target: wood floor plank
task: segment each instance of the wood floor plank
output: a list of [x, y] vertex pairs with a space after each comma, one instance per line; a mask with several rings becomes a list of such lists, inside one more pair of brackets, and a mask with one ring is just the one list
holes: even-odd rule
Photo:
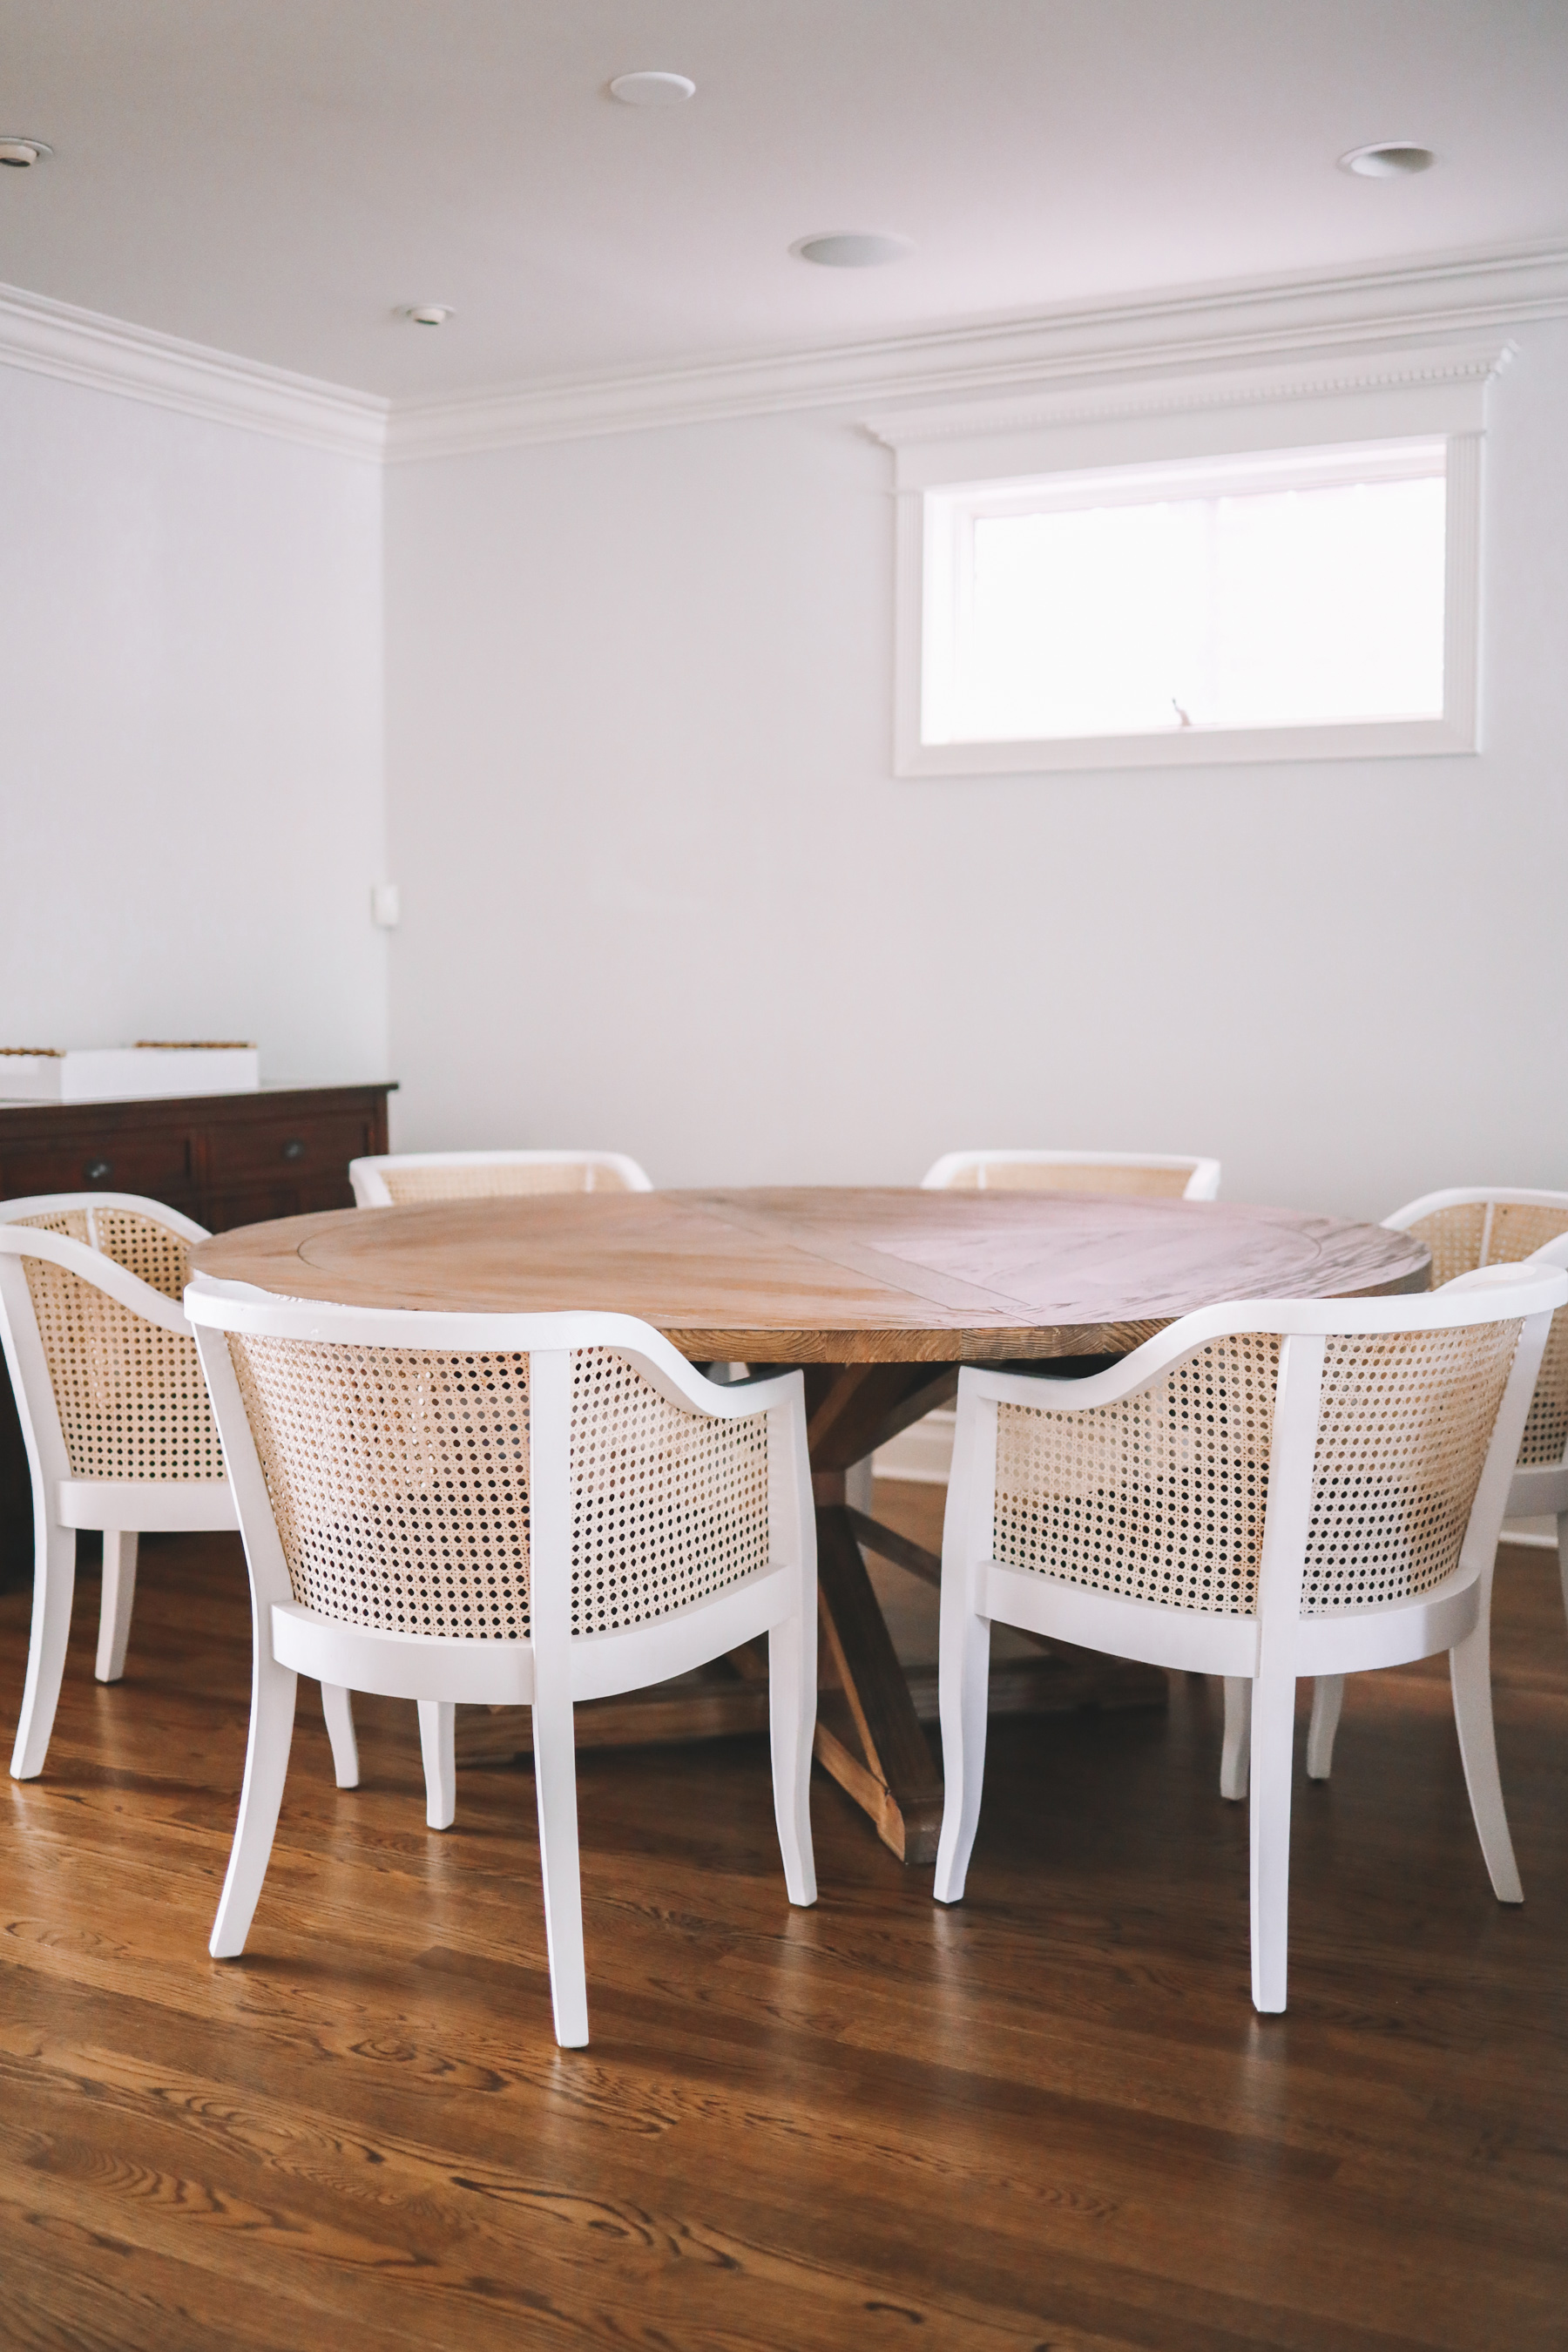
[[[0, 2341], [29, 2347], [291, 2347], [330, 2333], [336, 2352], [396, 2352], [412, 2344], [825, 2352], [918, 2339], [958, 2352], [1559, 2352], [1567, 2277], [1568, 1644], [1550, 1560], [1509, 1554], [1498, 1580], [1499, 1746], [1528, 1903], [1506, 1913], [1491, 1900], [1474, 1849], [1442, 1670], [1405, 1670], [1353, 1683], [1329, 1787], [1296, 1786], [1289, 2014], [1258, 2021], [1247, 1998], [1246, 1814], [1217, 1799], [1217, 1693], [1177, 1676], [1169, 1714], [998, 1722], [968, 1901], [944, 1912], [826, 1780], [813, 1793], [821, 1903], [792, 1913], [783, 1896], [763, 1739], [580, 1759], [591, 2048], [562, 2054], [552, 2041], [530, 1769], [465, 1770], [452, 1833], [426, 1831], [412, 1708], [361, 1703], [362, 1789], [340, 1793], [308, 1685], [273, 1866], [244, 1962], [205, 1957], [243, 1766], [249, 1631], [237, 1546], [214, 1538], [149, 1539], [125, 1684], [96, 1685], [87, 1578], [47, 1773], [0, 1801]], [[20, 1690], [26, 1596], [0, 1598], [0, 1706]], [[941, 1495], [878, 1499], [922, 1543]]]

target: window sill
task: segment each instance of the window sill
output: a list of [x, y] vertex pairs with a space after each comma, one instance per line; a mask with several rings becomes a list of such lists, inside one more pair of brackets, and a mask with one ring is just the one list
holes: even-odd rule
[[1188, 769], [1223, 764], [1258, 764], [1471, 754], [1479, 749], [1475, 724], [1446, 719], [1405, 721], [1351, 722], [1290, 728], [1188, 730], [1134, 736], [900, 745], [895, 772], [901, 778], [983, 776], [1150, 768]]

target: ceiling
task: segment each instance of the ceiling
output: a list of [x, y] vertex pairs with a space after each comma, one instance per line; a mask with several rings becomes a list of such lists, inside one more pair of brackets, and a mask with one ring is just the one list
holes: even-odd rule
[[[0, 171], [0, 281], [252, 359], [396, 399], [656, 367], [677, 360], [825, 344], [1221, 280], [1323, 270], [1549, 238], [1568, 230], [1568, 10], [1563, 0], [8, 0], [0, 34], [0, 131], [39, 136], [58, 152], [33, 172]], [[790, 256], [796, 239], [840, 228], [889, 230], [913, 239], [913, 257], [877, 270], [817, 269]], [[1334, 169], [1343, 150], [1381, 140], [1428, 144], [1439, 164], [1411, 181], [1363, 181]], [[637, 111], [607, 98], [610, 77], [643, 68], [686, 72], [700, 89], [686, 106]], [[457, 316], [434, 331], [396, 317], [400, 305], [447, 302]]]

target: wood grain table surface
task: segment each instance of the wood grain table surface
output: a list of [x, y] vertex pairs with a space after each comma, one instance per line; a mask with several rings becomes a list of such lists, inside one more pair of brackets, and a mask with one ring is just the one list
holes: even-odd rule
[[[1412, 1235], [1279, 1208], [1119, 1195], [796, 1188], [501, 1197], [323, 1213], [224, 1233], [193, 1253], [197, 1269], [294, 1297], [368, 1307], [512, 1312], [614, 1310], [647, 1320], [694, 1360], [803, 1367], [816, 1518], [822, 1673], [815, 1754], [904, 1861], [933, 1858], [942, 1807], [942, 1780], [866, 1566], [867, 1552], [940, 1585], [939, 1558], [858, 1508], [849, 1475], [903, 1429], [953, 1397], [963, 1360], [1089, 1359], [1126, 1353], [1180, 1314], [1229, 1298], [1364, 1296], [1426, 1287], [1429, 1254]], [[578, 1736], [634, 1742], [728, 1734], [766, 1718], [765, 1667], [738, 1651], [730, 1689], [658, 1687], [617, 1702], [614, 1724], [580, 1724]], [[1167, 1685], [1160, 1672], [1044, 1644], [1029, 1706], [1164, 1706]], [[460, 1762], [504, 1761], [531, 1745], [529, 1709], [463, 1710], [457, 1735]]]
[[832, 1188], [535, 1195], [323, 1213], [227, 1232], [197, 1248], [199, 1269], [293, 1296], [358, 1306], [500, 1311], [616, 1310], [649, 1321], [691, 1359], [776, 1363], [957, 1362], [1126, 1352], [1179, 1314], [1230, 1297], [1360, 1296], [1425, 1287], [1428, 1253], [1411, 1235], [1281, 1208], [1154, 1198]]

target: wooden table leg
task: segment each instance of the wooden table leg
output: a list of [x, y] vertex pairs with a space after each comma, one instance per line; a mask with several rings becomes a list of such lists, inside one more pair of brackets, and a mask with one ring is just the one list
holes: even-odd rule
[[949, 1401], [956, 1387], [957, 1368], [870, 1364], [808, 1370], [808, 1439], [817, 1506], [819, 1608], [830, 1672], [823, 1678], [814, 1752], [826, 1769], [868, 1813], [884, 1843], [908, 1864], [933, 1862], [942, 1808], [942, 1778], [871, 1585], [845, 1498], [845, 1471], [936, 1405]]
[[907, 1864], [934, 1861], [943, 1801], [942, 1772], [915, 1711], [912, 1697], [866, 1569], [847, 1513], [841, 1505], [817, 1506], [819, 1606], [825, 1636], [839, 1688], [822, 1687], [814, 1751], [824, 1767], [869, 1816], [884, 1843]]

